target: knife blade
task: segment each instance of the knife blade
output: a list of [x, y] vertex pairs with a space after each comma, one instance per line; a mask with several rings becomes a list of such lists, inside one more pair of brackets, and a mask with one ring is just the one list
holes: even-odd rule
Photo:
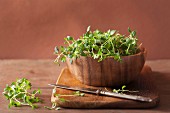
[[75, 91], [79, 91], [87, 93], [95, 94], [99, 95], [103, 95], [108, 96], [120, 98], [132, 100], [144, 102], [152, 102], [153, 100], [149, 97], [140, 96], [132, 95], [117, 93], [106, 91], [105, 91], [101, 89], [84, 88], [80, 87], [73, 87], [64, 85], [56, 84], [49, 84], [47, 85], [54, 86], [57, 88], [66, 89]]

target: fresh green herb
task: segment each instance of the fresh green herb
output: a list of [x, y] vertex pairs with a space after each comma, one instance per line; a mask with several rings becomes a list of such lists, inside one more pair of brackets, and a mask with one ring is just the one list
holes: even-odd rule
[[84, 93], [79, 92], [81, 91], [77, 91], [72, 93], [76, 96], [84, 96], [86, 94]]
[[115, 93], [119, 93], [130, 92], [137, 92], [139, 91], [135, 91], [125, 90], [126, 86], [124, 84], [121, 89], [113, 89], [114, 94]]
[[[80, 92], [81, 91], [76, 91], [72, 93], [74, 94], [56, 94], [56, 88], [54, 88], [52, 92], [53, 94], [60, 102], [64, 102], [69, 101], [63, 98], [60, 97], [76, 96], [81, 96], [81, 97], [85, 96], [85, 94]], [[52, 102], [52, 107], [45, 106], [43, 107], [49, 110], [60, 110], [61, 108], [56, 105], [58, 104], [54, 102], [53, 104]]]
[[41, 90], [40, 89], [36, 90], [35, 90], [31, 93], [30, 93], [27, 91], [31, 89], [31, 85], [30, 81], [26, 80], [28, 79], [23, 78], [22, 79], [18, 79], [16, 82], [12, 82], [12, 84], [10, 85], [6, 85], [6, 89], [5, 87], [4, 90], [3, 94], [10, 102], [8, 106], [10, 108], [12, 106], [18, 107], [23, 105], [27, 106], [31, 106], [33, 108], [31, 109], [37, 108], [37, 105], [33, 104], [39, 102], [41, 102], [41, 101], [37, 96], [36, 98], [36, 94], [40, 94], [41, 92]]
[[[54, 94], [55, 97], [62, 102], [65, 102], [69, 100], [67, 100], [61, 97], [63, 97], [76, 96], [81, 96], [81, 97], [85, 96], [85, 94], [80, 92], [81, 91], [77, 91], [73, 92], [73, 94]], [[54, 91], [53, 90], [53, 92], [54, 92]]]
[[121, 61], [121, 56], [125, 56], [132, 55], [137, 53], [139, 48], [137, 44], [138, 38], [137, 40], [136, 32], [131, 30], [132, 29], [128, 28], [129, 34], [130, 32], [129, 36], [122, 35], [117, 32], [119, 31], [113, 30], [109, 30], [105, 32], [102, 32], [98, 30], [93, 31], [90, 31], [90, 26], [89, 26], [86, 33], [78, 39], [76, 41], [73, 37], [69, 36], [68, 35], [65, 39], [64, 37], [65, 43], [66, 45], [67, 43], [67, 47], [62, 46], [58, 47], [56, 45], [55, 50], [55, 52], [54, 52], [57, 56], [56, 60], [54, 61], [58, 64], [60, 64], [60, 62], [65, 62], [66, 60], [66, 58], [70, 58], [70, 63], [72, 63], [73, 59], [76, 59], [80, 57], [81, 56], [90, 56], [94, 58], [94, 59], [98, 59], [98, 63], [108, 57], [112, 56], [116, 61]]

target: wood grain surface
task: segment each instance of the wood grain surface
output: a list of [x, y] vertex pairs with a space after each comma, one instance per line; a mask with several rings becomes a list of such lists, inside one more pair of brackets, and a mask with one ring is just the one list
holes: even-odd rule
[[63, 108], [59, 111], [50, 110], [44, 109], [44, 106], [51, 106], [51, 94], [53, 87], [49, 87], [47, 84], [51, 83], [55, 83], [58, 78], [59, 74], [61, 73], [61, 69], [65, 67], [67, 65], [62, 64], [59, 66], [55, 65], [52, 60], [23, 60], [20, 59], [16, 60], [0, 60], [0, 92], [3, 92], [3, 88], [5, 88], [6, 84], [10, 84], [11, 82], [16, 80], [16, 78], [26, 78], [30, 80], [33, 86], [32, 90], [39, 88], [42, 90], [42, 94], [38, 96], [43, 99], [43, 103], [39, 104], [39, 108], [35, 110], [33, 110], [29, 107], [19, 107], [17, 108], [13, 107], [10, 109], [8, 109], [8, 105], [9, 101], [7, 101], [3, 95], [0, 95], [0, 113], [36, 113], [34, 112], [43, 113], [95, 113], [169, 113], [170, 111], [170, 80], [170, 60], [159, 60], [147, 61], [146, 64], [150, 66], [152, 69], [151, 77], [156, 85], [158, 89], [160, 96], [160, 102], [158, 106], [151, 109], [65, 109]]
[[141, 47], [140, 50], [140, 52], [134, 55], [124, 56], [121, 57], [122, 61], [122, 62], [115, 61], [113, 58], [114, 57], [109, 57], [100, 62], [98, 62], [98, 59], [94, 59], [91, 57], [81, 57], [77, 59], [73, 59], [73, 63], [71, 65], [70, 61], [71, 60], [67, 58], [67, 65], [70, 71], [78, 80], [84, 84], [92, 86], [106, 86], [110, 87], [115, 86], [119, 86], [130, 83], [131, 82], [137, 79], [144, 65], [146, 57], [146, 49]]
[[[117, 98], [105, 96], [101, 96], [90, 94], [85, 94], [85, 96], [84, 97], [76, 96], [71, 97], [69, 96], [63, 97], [67, 100], [66, 102], [62, 102], [52, 94], [52, 99], [51, 97], [52, 102], [56, 102], [59, 106], [63, 107], [72, 108], [148, 108], [155, 107], [159, 102], [159, 96], [155, 86], [151, 79], [151, 74], [152, 72], [150, 67], [145, 65], [138, 79], [134, 82], [126, 85], [128, 90], [135, 91], [140, 91], [137, 93], [131, 93], [134, 95], [138, 95], [152, 98], [154, 100], [151, 102], [141, 102], [130, 100]], [[83, 84], [75, 78], [74, 77], [70, 72], [68, 68], [64, 68], [61, 72], [61, 73], [58, 79], [57, 84], [60, 84], [64, 85], [81, 87], [88, 88], [92, 88], [99, 89], [99, 87], [88, 86]], [[62, 89], [57, 88], [56, 91], [57, 94], [73, 94], [73, 91]], [[111, 91], [113, 91], [110, 89], [116, 88], [118, 87], [113, 87], [111, 88], [106, 88]], [[104, 91], [105, 88], [106, 87], [102, 87]]]

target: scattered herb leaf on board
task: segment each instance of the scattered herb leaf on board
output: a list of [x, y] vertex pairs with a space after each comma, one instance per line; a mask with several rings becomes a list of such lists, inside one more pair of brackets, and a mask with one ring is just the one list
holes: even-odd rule
[[135, 91], [125, 90], [126, 86], [124, 84], [121, 89], [113, 89], [114, 94], [115, 93], [119, 93], [130, 92], [138, 92], [140, 91]]
[[[85, 96], [85, 93], [81, 93], [80, 91], [76, 91], [72, 93], [74, 94], [57, 94], [56, 92], [56, 88], [54, 88], [52, 92], [55, 97], [61, 102], [64, 102], [69, 101], [62, 97], [75, 96], [81, 96], [81, 97]], [[60, 110], [61, 109], [58, 105], [57, 107], [57, 103], [53, 102], [55, 103], [52, 103], [52, 107], [45, 106], [43, 107], [49, 110]]]

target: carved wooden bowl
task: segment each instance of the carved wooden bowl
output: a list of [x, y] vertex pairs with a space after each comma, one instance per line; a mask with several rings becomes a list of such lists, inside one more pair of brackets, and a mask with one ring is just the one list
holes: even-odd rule
[[83, 83], [84, 84], [92, 86], [108, 86], [112, 87], [116, 86], [125, 85], [137, 79], [143, 67], [145, 62], [146, 50], [143, 48], [142, 47], [138, 53], [134, 55], [120, 57], [122, 58], [122, 62], [118, 62], [113, 59], [113, 57], [106, 58], [106, 59], [100, 62], [98, 62], [98, 60], [91, 57], [81, 57], [76, 60], [73, 60], [73, 62], [71, 65], [68, 58], [67, 61], [67, 65], [70, 71], [75, 77], [77, 79]]

